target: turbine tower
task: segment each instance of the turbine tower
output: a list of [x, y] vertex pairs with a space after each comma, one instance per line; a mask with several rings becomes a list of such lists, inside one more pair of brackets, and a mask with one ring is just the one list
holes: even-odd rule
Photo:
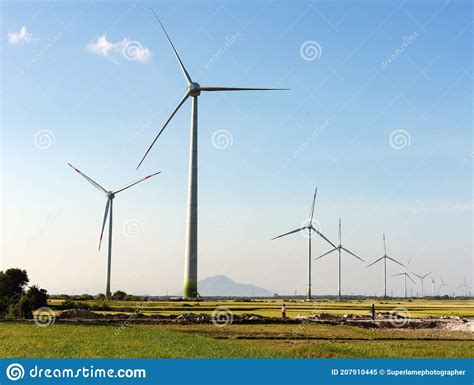
[[436, 288], [435, 283], [436, 281], [435, 276], [431, 276], [430, 278], [432, 282], [433, 296], [434, 298], [436, 295]]
[[384, 256], [383, 256], [370, 264], [366, 267], [368, 268], [382, 260], [384, 260], [384, 296], [386, 299], [387, 295], [387, 284], [386, 286], [387, 280], [387, 259], [392, 261], [404, 267], [406, 266], [403, 264], [388, 256], [386, 250], [386, 241], [385, 234], [383, 234], [384, 252]]
[[421, 280], [421, 296], [423, 299], [424, 295], [424, 279], [430, 275], [432, 273], [430, 272], [422, 276], [419, 275], [413, 272], [411, 273], [413, 274]]
[[464, 296], [467, 297], [467, 292], [469, 288], [470, 290], [470, 286], [467, 285], [465, 281], [465, 276], [463, 279], [463, 284], [457, 287], [456, 289], [463, 288], [464, 290]]
[[441, 282], [440, 288], [441, 290], [442, 296], [444, 296], [444, 287], [447, 287], [448, 285], [444, 283], [442, 276], [440, 276]]
[[198, 240], [198, 98], [202, 92], [229, 91], [254, 91], [283, 90], [281, 89], [259, 88], [214, 87], [202, 87], [196, 82], [192, 80], [171, 40], [171, 39], [157, 15], [152, 8], [153, 13], [165, 35], [172, 49], [187, 83], [187, 91], [177, 106], [150, 145], [141, 160], [137, 168], [138, 169], [150, 151], [153, 146], [169, 123], [180, 108], [190, 96], [192, 99], [190, 145], [189, 173], [188, 182], [189, 183], [186, 233], [185, 262], [184, 285], [183, 298], [194, 298], [198, 297], [197, 278]]
[[344, 251], [363, 262], [366, 262], [361, 258], [359, 257], [355, 254], [342, 246], [341, 225], [341, 220], [339, 217], [339, 245], [336, 247], [316, 258], [315, 260], [317, 260], [337, 250], [338, 252], [338, 299], [341, 300], [341, 255], [342, 251]]
[[107, 219], [109, 219], [108, 242], [107, 278], [106, 289], [105, 293], [106, 299], [110, 297], [111, 264], [112, 252], [112, 229], [113, 207], [113, 200], [116, 194], [125, 190], [139, 183], [160, 173], [160, 172], [155, 173], [147, 176], [136, 181], [128, 184], [114, 191], [108, 191], [99, 184], [76, 168], [68, 163], [69, 166], [82, 176], [97, 189], [107, 195], [107, 199], [100, 237], [98, 250], [100, 250], [102, 240]]
[[415, 281], [412, 279], [407, 270], [408, 270], [408, 266], [410, 262], [411, 261], [408, 261], [405, 272], [400, 273], [396, 274], [393, 274], [392, 277], [395, 276], [404, 276], [404, 297], [406, 300], [407, 296], [407, 278], [411, 280], [412, 282], [412, 283], [416, 285]]
[[311, 260], [312, 252], [311, 245], [312, 233], [313, 231], [331, 245], [335, 248], [338, 248], [331, 241], [318, 230], [313, 226], [314, 211], [315, 203], [317, 193], [317, 189], [316, 187], [314, 194], [310, 212], [308, 224], [307, 224], [302, 227], [284, 234], [283, 234], [271, 239], [273, 240], [298, 232], [308, 230], [308, 278], [307, 299], [311, 300], [312, 296], [311, 289]]

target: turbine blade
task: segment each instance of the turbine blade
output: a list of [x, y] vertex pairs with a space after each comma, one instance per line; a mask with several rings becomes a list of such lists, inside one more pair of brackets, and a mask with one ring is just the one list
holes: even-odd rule
[[404, 267], [407, 267], [401, 263], [390, 257], [386, 256], [387, 258], [396, 263]]
[[283, 88], [257, 88], [237, 87], [201, 87], [201, 91], [252, 91], [260, 91], [281, 90], [289, 90], [291, 89]]
[[407, 277], [411, 280], [414, 285], [416, 285], [415, 281], [411, 278], [411, 277], [407, 272]]
[[384, 258], [386, 257], [384, 256], [380, 258], [368, 265], [366, 268], [368, 268], [373, 265], [375, 264]]
[[109, 209], [109, 207], [110, 199], [107, 199], [107, 203], [106, 203], [104, 215], [102, 227], [100, 237], [98, 250], [100, 251], [102, 239], [103, 237], [105, 227], [107, 220]]
[[272, 240], [273, 240], [292, 234], [298, 232], [307, 228], [308, 227], [302, 227], [284, 234], [278, 236], [271, 239]]
[[331, 241], [315, 228], [311, 225], [310, 224], [311, 229], [316, 232], [319, 236], [329, 243], [329, 244], [335, 248], [336, 248], [338, 247], [331, 242]]
[[317, 187], [316, 187], [313, 198], [312, 203], [312, 205], [310, 211], [310, 218], [309, 222], [312, 223], [313, 218], [314, 214], [315, 200], [316, 200], [317, 192]]
[[343, 247], [340, 248], [353, 256], [358, 259], [362, 261], [362, 262], [366, 262], [364, 260], [349, 250]]
[[425, 278], [413, 272], [412, 273], [412, 274], [421, 279]]
[[188, 84], [188, 85], [192, 83], [190, 76], [187, 71], [178, 54], [166, 30], [155, 12], [153, 8], [151, 8], [152, 11], [155, 17], [160, 25], [168, 40], [170, 44], [179, 63], [181, 69], [185, 77]]
[[96, 188], [100, 191], [107, 193], [107, 189], [106, 191], [102, 186], [86, 175], [69, 163], [66, 163], [73, 169], [82, 176]]
[[341, 222], [341, 218], [339, 218], [339, 244], [342, 248], [341, 244], [342, 246], [342, 237]]
[[405, 275], [405, 273], [400, 273], [396, 274], [392, 274], [391, 276], [393, 277], [394, 276], [398, 276]]
[[164, 125], [147, 150], [137, 167], [137, 169], [139, 168], [148, 154], [151, 149], [162, 133], [168, 124], [174, 116], [181, 106], [182, 106], [189, 96], [189, 93], [186, 93], [176, 108], [165, 123]]
[[430, 272], [426, 274], [422, 277], [424, 279], [425, 278], [431, 274], [431, 272]]
[[338, 249], [336, 248], [334, 248], [329, 251], [314, 259], [317, 260], [335, 251], [336, 250]]
[[138, 180], [134, 182], [130, 183], [115, 191], [114, 190], [114, 194], [116, 194], [129, 188], [143, 181], [161, 173], [162, 172], [158, 172], [153, 174], [152, 174]]

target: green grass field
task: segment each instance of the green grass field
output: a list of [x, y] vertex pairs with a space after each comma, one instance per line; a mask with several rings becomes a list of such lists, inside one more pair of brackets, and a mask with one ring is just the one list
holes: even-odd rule
[[[203, 358], [252, 357], [256, 358], [365, 357], [369, 358], [382, 357], [437, 357], [441, 358], [474, 357], [474, 343], [472, 333], [437, 329], [365, 329], [352, 326], [315, 324], [272, 324], [244, 325], [234, 324], [219, 328], [211, 324], [194, 325], [167, 324], [157, 325], [132, 324], [118, 331], [119, 325], [89, 325], [57, 323], [46, 327], [37, 327], [34, 323], [0, 322], [0, 357], [40, 357], [63, 358], [86, 357]], [[145, 314], [156, 314], [211, 313], [218, 306], [229, 308], [234, 314], [251, 313], [267, 316], [279, 316], [282, 300], [240, 302], [228, 301], [198, 302], [151, 301], [146, 303], [110, 301], [106, 304], [112, 308], [111, 313], [133, 313], [136, 307]], [[377, 312], [387, 312], [398, 307], [407, 308], [412, 318], [447, 316], [474, 317], [474, 302], [465, 300], [429, 300], [401, 301], [375, 301]], [[372, 301], [317, 301], [313, 302], [295, 301], [285, 301], [289, 317], [322, 313], [338, 315], [347, 314], [368, 315]], [[58, 307], [62, 302], [56, 300], [49, 303], [53, 308]], [[96, 305], [93, 300], [87, 305]]]
[[297, 325], [231, 325], [224, 327], [209, 325], [139, 325], [128, 327], [116, 334], [117, 326], [56, 324], [45, 327], [37, 327], [32, 323], [16, 323], [2, 322], [0, 326], [0, 357], [12, 357], [73, 358], [77, 357], [106, 358], [142, 357], [147, 358], [227, 358], [240, 357], [269, 358], [286, 357], [290, 358], [335, 357], [474, 357], [474, 342], [470, 333], [433, 330], [398, 330], [394, 331], [370, 330], [344, 326], [318, 325], [312, 324], [301, 327]]

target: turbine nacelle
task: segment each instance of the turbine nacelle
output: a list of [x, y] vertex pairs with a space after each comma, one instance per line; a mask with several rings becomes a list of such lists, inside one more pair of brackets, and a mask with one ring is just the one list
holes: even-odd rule
[[197, 82], [193, 82], [189, 84], [188, 89], [188, 94], [193, 97], [198, 96], [201, 94], [201, 87]]
[[112, 191], [108, 191], [106, 194], [109, 200], [110, 199], [114, 199], [115, 197], [115, 193]]

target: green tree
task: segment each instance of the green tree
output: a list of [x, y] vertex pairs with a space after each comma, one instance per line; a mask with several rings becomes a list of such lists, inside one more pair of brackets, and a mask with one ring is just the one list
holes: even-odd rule
[[16, 269], [18, 268], [13, 268], [5, 271], [6, 272], [0, 271], [0, 297], [7, 296], [5, 297], [10, 297], [21, 296], [25, 292], [25, 288], [29, 281], [29, 279], [26, 270]]
[[29, 281], [27, 273], [25, 270], [14, 268], [4, 271], [6, 272], [0, 271], [0, 316], [5, 314], [9, 309], [10, 306], [17, 303], [25, 292], [25, 287]]
[[114, 292], [112, 296], [112, 299], [120, 301], [123, 301], [127, 295], [128, 294], [123, 291], [117, 290], [119, 291]]
[[35, 310], [41, 307], [43, 307], [47, 306], [47, 301], [48, 297], [46, 289], [42, 289], [35, 285], [31, 286], [31, 288], [30, 286], [26, 295], [30, 304], [32, 309]]
[[47, 291], [34, 285], [27, 289], [27, 285], [29, 281], [28, 276], [26, 271], [20, 269], [14, 268], [4, 271], [0, 271], [0, 316], [8, 315], [13, 318], [26, 318], [28, 319], [33, 317], [33, 311], [39, 308], [47, 305]]

